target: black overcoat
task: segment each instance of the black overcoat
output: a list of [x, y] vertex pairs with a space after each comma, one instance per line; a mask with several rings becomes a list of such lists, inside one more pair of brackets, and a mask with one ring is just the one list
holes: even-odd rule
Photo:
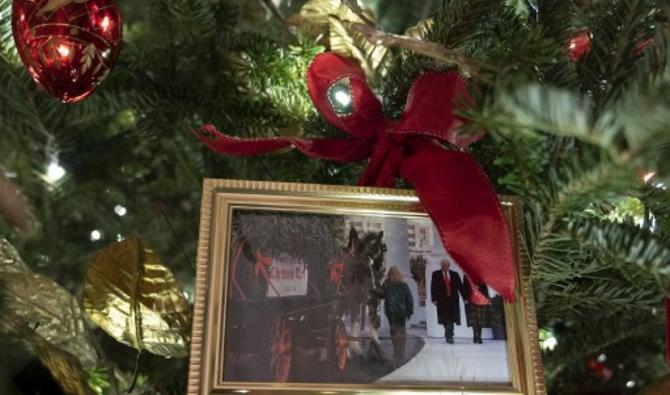
[[459, 295], [465, 298], [463, 282], [457, 272], [449, 270], [451, 290], [450, 296], [447, 296], [442, 270], [437, 270], [432, 273], [431, 290], [431, 301], [436, 302], [438, 317], [438, 324], [445, 324], [452, 323], [456, 325], [460, 325], [461, 321]]

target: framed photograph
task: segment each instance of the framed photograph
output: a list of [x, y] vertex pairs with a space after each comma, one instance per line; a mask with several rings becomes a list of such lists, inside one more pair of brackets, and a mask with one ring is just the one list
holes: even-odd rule
[[357, 393], [512, 394], [535, 395], [545, 393], [531, 285], [520, 240], [521, 204], [513, 198], [500, 197], [515, 243], [518, 285], [516, 303], [508, 304], [487, 284], [474, 284], [444, 248], [436, 230], [412, 190], [207, 179], [203, 190], [188, 394], [353, 394]]

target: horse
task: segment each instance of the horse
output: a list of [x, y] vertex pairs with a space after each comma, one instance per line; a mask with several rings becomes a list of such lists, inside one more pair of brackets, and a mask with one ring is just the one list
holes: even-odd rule
[[380, 299], [378, 291], [381, 287], [385, 272], [384, 257], [387, 248], [383, 240], [384, 232], [368, 232], [359, 237], [358, 232], [352, 227], [350, 231], [348, 244], [346, 249], [347, 255], [343, 262], [342, 280], [343, 296], [338, 304], [337, 309], [339, 316], [350, 314], [350, 333], [353, 340], [349, 342], [349, 355], [362, 357], [361, 336], [362, 323], [365, 319], [366, 305], [367, 309], [369, 326], [368, 332], [371, 340], [368, 356], [374, 359], [383, 359], [384, 354], [381, 348], [378, 331], [381, 325], [381, 317], [379, 313]]

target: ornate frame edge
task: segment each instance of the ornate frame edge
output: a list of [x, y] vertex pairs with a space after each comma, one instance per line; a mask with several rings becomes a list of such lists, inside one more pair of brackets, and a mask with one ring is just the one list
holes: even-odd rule
[[520, 198], [513, 196], [503, 196], [505, 200], [511, 202], [515, 209], [512, 210], [514, 225], [512, 228], [516, 230], [515, 241], [521, 243], [516, 250], [519, 251], [520, 287], [523, 300], [523, 313], [525, 316], [527, 330], [530, 337], [529, 342], [524, 344], [526, 348], [525, 352], [529, 356], [531, 364], [528, 368], [528, 376], [532, 375], [532, 379], [531, 383], [533, 387], [535, 395], [547, 395], [541, 349], [540, 347], [535, 296], [531, 274], [530, 259], [524, 237], [524, 206], [523, 202]]
[[213, 209], [212, 205], [215, 187], [217, 183], [212, 179], [204, 179], [201, 199], [198, 247], [196, 266], [195, 292], [194, 301], [190, 356], [187, 385], [187, 395], [197, 395], [203, 387], [202, 362], [204, 343], [204, 331], [207, 303], [209, 264], [209, 256], [212, 214]]

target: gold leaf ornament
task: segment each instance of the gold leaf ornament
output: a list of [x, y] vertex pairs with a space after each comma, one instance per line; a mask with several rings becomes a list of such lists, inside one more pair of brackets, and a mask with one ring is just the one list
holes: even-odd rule
[[84, 293], [84, 307], [90, 318], [106, 332], [118, 341], [134, 348], [167, 357], [183, 357], [188, 355], [191, 318], [190, 308], [171, 271], [162, 264], [157, 254], [141, 239], [133, 237], [104, 248], [95, 255], [86, 275]]
[[4, 298], [2, 305], [3, 313], [10, 311], [23, 322], [33, 327], [36, 334], [53, 345], [77, 357], [84, 367], [94, 367], [98, 358], [89, 337], [83, 313], [77, 301], [72, 294], [47, 277], [31, 272], [1, 272], [0, 277], [0, 293]]
[[330, 49], [331, 51], [356, 59], [368, 76], [372, 76], [379, 71], [383, 75], [385, 71], [385, 67], [379, 67], [385, 64], [389, 50], [385, 47], [371, 43], [358, 33], [350, 33], [346, 28], [345, 23], [350, 21], [345, 21], [335, 16], [329, 16]]
[[88, 384], [87, 376], [81, 364], [77, 358], [71, 354], [55, 346], [25, 324], [21, 318], [11, 312], [3, 314], [3, 318], [0, 322], [0, 332], [11, 333], [14, 337], [19, 339], [26, 343], [49, 371], [60, 386], [65, 394], [72, 395], [93, 395], [93, 392]]
[[[366, 22], [353, 12], [345, 3], [340, 0], [308, 0], [302, 7], [299, 12], [288, 18], [288, 23], [296, 28], [302, 33], [311, 37], [320, 37], [328, 41], [328, 33], [330, 22], [330, 17], [335, 16], [339, 19], [359, 23]], [[371, 9], [362, 7], [363, 12], [366, 17], [373, 21], [377, 19]]]
[[46, 341], [78, 358], [82, 365], [90, 367], [96, 365], [97, 355], [88, 335], [83, 313], [77, 301], [72, 294], [52, 280], [39, 274], [32, 272], [22, 259], [14, 247], [6, 239], [0, 239], [0, 294], [3, 298], [2, 305], [2, 314], [11, 314], [25, 324], [35, 328], [35, 333]]
[[[372, 78], [375, 74], [385, 75], [389, 61], [389, 50], [386, 46], [370, 42], [362, 33], [350, 30], [349, 25], [354, 24], [376, 24], [376, 17], [371, 9], [354, 0], [350, 0], [351, 5], [356, 7], [358, 14], [342, 0], [309, 0], [298, 13], [289, 18], [288, 22], [303, 34], [316, 39], [329, 50], [350, 58], [356, 59], [367, 75]], [[432, 26], [432, 19], [424, 19], [406, 30], [405, 35], [420, 40]]]
[[[317, 40], [329, 50], [357, 60], [367, 75], [371, 76], [383, 61], [388, 51], [386, 48], [372, 44], [363, 38], [349, 33], [341, 22], [362, 23], [367, 23], [341, 0], [311, 0], [303, 5], [299, 12], [288, 19], [289, 24], [295, 27], [302, 33]], [[359, 4], [359, 8], [363, 16], [374, 23], [377, 19], [372, 10]]]
[[29, 268], [22, 259], [12, 244], [4, 238], [0, 238], [0, 273], [9, 272], [28, 272]]

